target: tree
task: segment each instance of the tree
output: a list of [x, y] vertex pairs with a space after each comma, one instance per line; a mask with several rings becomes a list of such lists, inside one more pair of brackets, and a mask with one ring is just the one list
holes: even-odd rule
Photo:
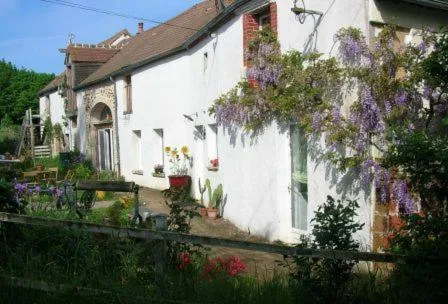
[[20, 123], [26, 109], [31, 108], [35, 110], [38, 109], [38, 92], [54, 78], [54, 74], [38, 73], [24, 69], [19, 69], [12, 64], [1, 59], [0, 64], [0, 119], [2, 119], [7, 113], [14, 123], [18, 124]]

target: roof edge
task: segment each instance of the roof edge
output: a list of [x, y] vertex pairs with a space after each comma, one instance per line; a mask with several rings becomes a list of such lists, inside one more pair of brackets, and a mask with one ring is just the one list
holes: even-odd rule
[[42, 90], [38, 92], [38, 97], [40, 97], [50, 94], [48, 93], [52, 93], [58, 90], [58, 87], [53, 87], [55, 88], [43, 89]]
[[393, 2], [397, 3], [398, 2], [402, 2], [428, 8], [436, 9], [448, 12], [448, 2], [447, 2], [440, 0], [381, 0], [379, 1], [386, 2]]
[[181, 45], [175, 48], [163, 53], [146, 59], [125, 67], [113, 72], [108, 74], [102, 78], [92, 81], [88, 83], [78, 85], [73, 89], [76, 91], [91, 87], [100, 83], [107, 81], [112, 77], [122, 76], [120, 75], [126, 74], [134, 70], [168, 57], [172, 56], [181, 52], [187, 50], [197, 43], [203, 36], [207, 34], [213, 29], [225, 23], [226, 19], [240, 7], [251, 0], [238, 0], [233, 3], [227, 7], [220, 13], [194, 34]]

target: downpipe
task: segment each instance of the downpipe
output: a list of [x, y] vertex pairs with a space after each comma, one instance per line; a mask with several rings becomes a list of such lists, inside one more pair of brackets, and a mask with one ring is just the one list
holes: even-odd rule
[[115, 79], [111, 76], [110, 77], [110, 81], [113, 83], [114, 87], [114, 110], [115, 122], [114, 126], [115, 136], [116, 148], [117, 146], [116, 153], [116, 160], [117, 158], [116, 165], [118, 178], [122, 177], [121, 176], [120, 150], [120, 146], [118, 128], [118, 105], [117, 90], [116, 83]]

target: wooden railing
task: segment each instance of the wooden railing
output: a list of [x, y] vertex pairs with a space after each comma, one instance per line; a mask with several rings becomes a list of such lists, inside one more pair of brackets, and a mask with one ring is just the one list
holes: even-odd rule
[[[313, 258], [328, 258], [340, 260], [351, 260], [390, 263], [404, 263], [409, 259], [416, 259], [417, 257], [409, 257], [402, 255], [381, 253], [350, 251], [330, 250], [323, 250], [303, 248], [281, 245], [243, 241], [181, 233], [166, 231], [166, 215], [154, 215], [156, 223], [156, 229], [154, 230], [131, 228], [124, 228], [78, 221], [59, 220], [40, 217], [36, 217], [0, 212], [0, 222], [21, 224], [35, 226], [53, 227], [84, 231], [95, 233], [146, 240], [156, 240], [164, 242], [170, 242], [189, 243], [197, 245], [203, 245], [233, 248], [277, 254], [284, 256], [301, 256]], [[436, 257], [424, 257], [425, 261], [433, 260], [438, 261], [447, 260]]]

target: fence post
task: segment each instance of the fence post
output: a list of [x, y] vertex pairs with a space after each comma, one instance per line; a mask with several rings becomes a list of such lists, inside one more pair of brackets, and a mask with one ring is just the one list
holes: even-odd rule
[[[155, 257], [155, 276], [156, 283], [159, 287], [158, 292], [161, 292], [164, 284], [165, 271], [166, 265], [166, 253], [167, 255], [166, 248], [166, 241], [162, 239], [155, 241], [154, 251]], [[168, 215], [161, 213], [151, 215], [151, 217], [155, 226], [155, 231], [165, 231], [168, 229], [167, 220]]]

